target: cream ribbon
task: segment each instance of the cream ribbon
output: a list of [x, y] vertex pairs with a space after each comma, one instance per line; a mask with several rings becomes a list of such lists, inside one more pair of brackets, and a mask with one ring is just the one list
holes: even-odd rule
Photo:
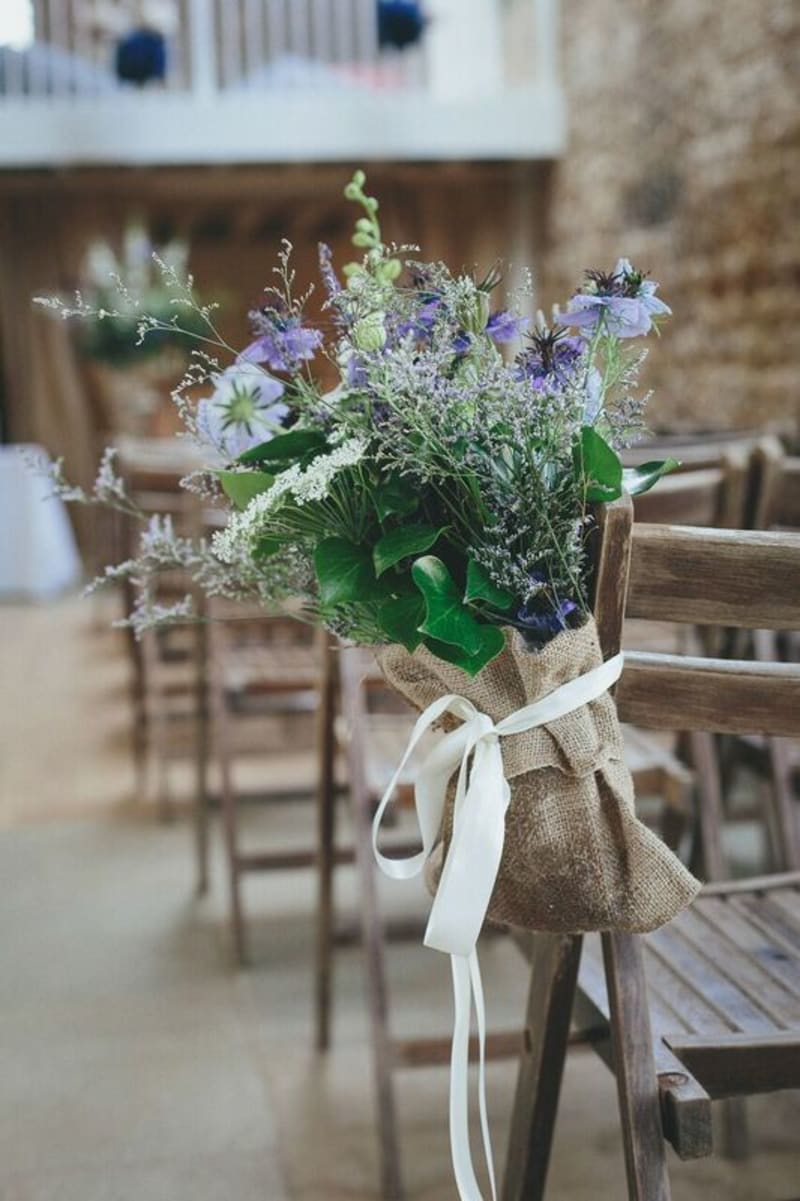
[[[620, 654], [495, 723], [462, 695], [448, 694], [436, 700], [418, 717], [405, 752], [375, 813], [372, 830], [374, 856], [384, 875], [400, 881], [419, 876], [439, 834], [449, 780], [458, 769], [451, 840], [427, 924], [423, 944], [451, 956], [454, 1002], [449, 1115], [452, 1160], [460, 1201], [483, 1201], [471, 1159], [468, 1118], [468, 1073], [471, 1006], [475, 1007], [479, 1049], [479, 1106], [481, 1134], [493, 1201], [497, 1196], [485, 1093], [485, 1008], [476, 948], [500, 865], [510, 793], [503, 766], [499, 738], [528, 731], [559, 719], [601, 696], [620, 678], [624, 657]], [[425, 732], [448, 712], [463, 723], [437, 742], [418, 770], [415, 786], [415, 804], [423, 850], [408, 858], [386, 858], [377, 846], [380, 825], [407, 763]]]

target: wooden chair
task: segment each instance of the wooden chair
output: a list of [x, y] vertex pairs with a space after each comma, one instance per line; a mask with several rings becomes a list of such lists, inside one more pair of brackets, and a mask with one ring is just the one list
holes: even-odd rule
[[[650, 735], [626, 730], [626, 740], [630, 744], [638, 767], [637, 796], [646, 796], [648, 754], [654, 765], [662, 764], [659, 796], [663, 796], [662, 836], [676, 850], [690, 821], [695, 827], [695, 857], [700, 856], [708, 877], [718, 879], [724, 875], [722, 848], [723, 798], [717, 747], [713, 735], [706, 731], [693, 731], [683, 738], [674, 737], [675, 749], [665, 749]], [[740, 528], [744, 523], [751, 471], [751, 452], [736, 443], [721, 446], [701, 444], [688, 447], [688, 460], [679, 471], [661, 480], [657, 488], [634, 499], [634, 517], [637, 522]], [[722, 629], [698, 631], [688, 625], [631, 621], [624, 624], [623, 649], [665, 651], [692, 653], [701, 638], [707, 649], [722, 647]], [[702, 800], [693, 813], [687, 794], [695, 785], [686, 781], [681, 755], [692, 770]]]
[[[532, 963], [525, 1050], [520, 1065], [503, 1193], [504, 1201], [537, 1201], [543, 1194], [572, 1011], [598, 1051], [616, 1073], [629, 1196], [634, 1201], [666, 1201], [670, 1196], [664, 1139], [685, 1159], [711, 1154], [711, 1100], [800, 1086], [800, 873], [708, 887], [688, 910], [660, 931], [646, 937], [615, 933], [585, 940], [578, 936], [530, 935], [519, 939]], [[632, 616], [696, 624], [785, 630], [800, 628], [800, 535], [632, 525], [629, 502], [619, 501], [599, 514], [603, 535], [596, 580], [595, 609], [605, 656], [618, 651], [624, 608]], [[738, 733], [751, 730], [784, 736], [800, 734], [800, 666], [632, 652], [616, 690], [620, 718], [645, 727]]]
[[[800, 869], [800, 830], [798, 826], [798, 798], [794, 782], [800, 770], [800, 744], [795, 740], [768, 737], [757, 741], [765, 751], [772, 785], [775, 791], [775, 803], [771, 828], [773, 861], [777, 869]], [[756, 451], [756, 468], [759, 473], [759, 485], [754, 515], [754, 525], [756, 529], [800, 531], [800, 457], [785, 456], [774, 441], [765, 440]], [[783, 658], [796, 660], [800, 655], [800, 646], [796, 637], [787, 637], [784, 649], [775, 631], [760, 630], [752, 632], [756, 657], [779, 662]]]
[[[299, 723], [307, 722], [308, 754], [313, 754], [313, 722], [318, 700], [322, 656], [317, 631], [287, 616], [266, 616], [261, 609], [218, 600], [209, 602], [207, 634], [209, 650], [207, 679], [209, 702], [209, 756], [219, 769], [221, 809], [230, 901], [230, 915], [234, 947], [240, 964], [247, 961], [247, 932], [242, 900], [242, 881], [249, 872], [310, 867], [316, 862], [314, 847], [248, 851], [241, 846], [240, 803], [243, 798], [235, 783], [235, 766], [244, 756], [264, 756], [288, 746], [300, 751], [306, 748]], [[270, 791], [283, 796], [313, 792], [314, 782], [283, 777]], [[198, 863], [199, 878], [207, 877], [207, 863]]]
[[[450, 1035], [398, 1039], [392, 1035], [386, 971], [386, 940], [409, 939], [421, 942], [425, 924], [417, 918], [387, 922], [381, 916], [377, 895], [377, 871], [372, 852], [371, 823], [374, 810], [405, 748], [415, 716], [410, 707], [387, 686], [370, 653], [331, 642], [320, 723], [320, 754], [319, 909], [317, 965], [317, 1047], [326, 1050], [330, 1040], [332, 950], [337, 943], [351, 943], [354, 934], [347, 925], [335, 927], [332, 892], [333, 868], [344, 856], [334, 850], [334, 819], [333, 766], [337, 737], [344, 751], [347, 769], [354, 860], [358, 877], [359, 931], [365, 957], [365, 974], [377, 1116], [382, 1196], [388, 1201], [398, 1201], [403, 1195], [402, 1170], [397, 1126], [393, 1076], [395, 1070], [449, 1064]], [[522, 1046], [520, 1030], [491, 1032], [487, 1041], [487, 1059], [517, 1057]], [[407, 855], [418, 849], [418, 842], [404, 843], [401, 832], [393, 838], [393, 852]], [[399, 803], [412, 804], [411, 778], [400, 784]], [[337, 697], [341, 711], [337, 720]]]

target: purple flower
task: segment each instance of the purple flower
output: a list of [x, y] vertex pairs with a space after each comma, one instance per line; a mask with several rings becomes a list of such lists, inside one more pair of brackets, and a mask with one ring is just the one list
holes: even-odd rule
[[348, 356], [345, 369], [345, 381], [349, 389], [356, 390], [362, 390], [366, 388], [368, 383], [368, 375], [366, 367], [362, 358], [357, 353], [353, 353]]
[[610, 276], [596, 271], [587, 272], [587, 282], [584, 291], [575, 294], [571, 299], [567, 311], [561, 315], [566, 325], [592, 332], [603, 318], [608, 332], [620, 338], [644, 336], [652, 329], [654, 317], [670, 315], [671, 309], [655, 295], [658, 285], [635, 270], [627, 259], [619, 259]]
[[327, 294], [331, 298], [337, 295], [342, 291], [342, 287], [333, 267], [333, 256], [330, 246], [320, 241], [318, 249], [320, 272]]
[[528, 318], [523, 316], [516, 316], [506, 310], [500, 310], [490, 315], [485, 331], [496, 343], [501, 344], [510, 342], [520, 336], [529, 323]]
[[403, 321], [397, 326], [396, 335], [399, 340], [411, 335], [416, 341], [426, 341], [431, 335], [437, 320], [442, 310], [442, 302], [439, 297], [426, 298], [414, 316]]
[[268, 440], [280, 429], [281, 422], [289, 413], [288, 405], [279, 401], [284, 392], [283, 384], [252, 364], [243, 361], [216, 375], [214, 395], [199, 402], [196, 415], [196, 426], [200, 436], [226, 458], [235, 458], [252, 446]]
[[538, 391], [549, 391], [556, 390], [568, 384], [583, 366], [587, 344], [583, 336], [571, 336], [563, 326], [555, 326], [551, 329], [539, 327], [529, 336], [530, 346], [516, 358], [516, 378], [530, 380]]
[[569, 628], [569, 617], [578, 611], [578, 606], [573, 600], [566, 599], [554, 605], [548, 594], [543, 592], [530, 600], [518, 610], [516, 618], [527, 643], [534, 646], [542, 646], [563, 630]]
[[472, 342], [472, 337], [467, 331], [461, 330], [453, 337], [452, 344], [453, 350], [459, 355], [467, 354], [470, 349]]
[[312, 359], [323, 342], [323, 335], [321, 331], [304, 326], [298, 316], [284, 316], [273, 309], [265, 309], [250, 314], [254, 329], [259, 335], [238, 357], [237, 362], [258, 364], [265, 363], [274, 371], [296, 374], [304, 362]]

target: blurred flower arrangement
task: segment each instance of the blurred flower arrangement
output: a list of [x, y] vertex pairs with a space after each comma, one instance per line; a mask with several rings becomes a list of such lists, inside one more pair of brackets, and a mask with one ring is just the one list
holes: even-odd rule
[[[89, 246], [81, 272], [82, 284], [73, 309], [84, 317], [80, 345], [85, 356], [121, 370], [175, 349], [188, 358], [191, 348], [189, 339], [203, 333], [202, 321], [189, 309], [182, 330], [174, 329], [170, 321], [174, 313], [172, 277], [183, 277], [186, 273], [188, 250], [183, 242], [175, 240], [157, 249], [142, 226], [134, 224], [125, 231], [121, 257], [107, 241], [97, 240]], [[149, 314], [158, 324], [147, 339], [138, 338], [138, 329], [143, 313]]]
[[[336, 273], [329, 248], [320, 246], [324, 322], [315, 325], [306, 317], [311, 290], [297, 294], [289, 244], [284, 244], [273, 283], [250, 316], [252, 342], [238, 353], [217, 333], [213, 307], [200, 304], [175, 264], [157, 257], [160, 285], [136, 262], [141, 291], [135, 294], [130, 269], [120, 281], [128, 303], [121, 310], [102, 297], [68, 306], [49, 300], [64, 315], [89, 319], [95, 348], [109, 351], [135, 330], [134, 342], [156, 348], [190, 334], [199, 340], [177, 401], [188, 434], [202, 446], [208, 468], [185, 483], [231, 507], [227, 526], [206, 543], [174, 537], [165, 520], [147, 528], [141, 558], [108, 570], [109, 577], [150, 578], [153, 571], [182, 565], [207, 591], [279, 604], [289, 596], [301, 600], [303, 615], [354, 641], [370, 644], [399, 643], [410, 652], [420, 645], [474, 676], [504, 648], [504, 628], [514, 627], [533, 650], [582, 622], [588, 608], [584, 565], [591, 504], [647, 489], [675, 465], [671, 460], [623, 470], [618, 451], [641, 432], [645, 399], [635, 389], [644, 353], [638, 341], [670, 313], [655, 285], [623, 258], [610, 273], [590, 272], [564, 309], [531, 322], [522, 314], [529, 284], [500, 309], [491, 300], [502, 278], [496, 268], [480, 279], [417, 258], [417, 248], [386, 244], [380, 227], [377, 200], [365, 193], [365, 174], [357, 172], [344, 194], [361, 209], [352, 240], [363, 256]], [[340, 383], [324, 392], [314, 376], [313, 360], [324, 354], [335, 364]], [[111, 460], [106, 460], [99, 499], [121, 503]], [[212, 392], [197, 404], [189, 398], [202, 383]], [[133, 624], [155, 621], [144, 602]]]

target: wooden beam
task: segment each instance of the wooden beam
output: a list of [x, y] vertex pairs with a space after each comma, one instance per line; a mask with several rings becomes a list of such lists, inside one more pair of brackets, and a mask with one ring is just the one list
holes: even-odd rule
[[800, 666], [746, 661], [706, 659], [630, 651], [626, 656], [624, 670], [617, 687], [616, 700], [621, 721], [649, 728], [685, 731], [698, 730], [735, 734], [758, 733], [789, 737], [800, 737]]
[[634, 525], [627, 616], [694, 624], [787, 630], [800, 627], [800, 534], [649, 525]]
[[751, 1033], [708, 1036], [676, 1036], [667, 1040], [671, 1050], [692, 1075], [699, 1079], [712, 1098], [720, 1098], [800, 1088], [800, 1035], [795, 1030], [760, 1036]]

